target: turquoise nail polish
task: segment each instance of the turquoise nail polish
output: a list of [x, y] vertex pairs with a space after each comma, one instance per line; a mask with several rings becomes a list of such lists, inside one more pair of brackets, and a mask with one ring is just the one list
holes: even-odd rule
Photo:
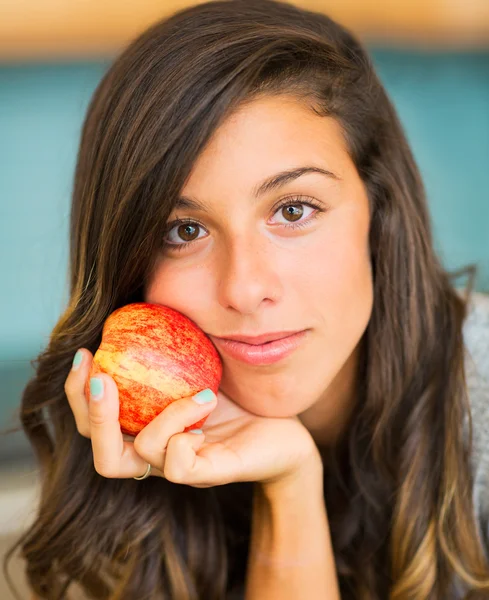
[[103, 395], [104, 388], [103, 383], [103, 382], [100, 378], [96, 377], [92, 377], [90, 380], [90, 390], [91, 398], [95, 400], [96, 400], [100, 399]]
[[196, 403], [201, 404], [212, 402], [215, 398], [215, 394], [213, 392], [210, 388], [208, 388], [204, 390], [193, 396], [193, 399]]
[[79, 349], [75, 354], [72, 365], [73, 370], [77, 370], [81, 363], [83, 359], [83, 354]]
[[189, 431], [191, 432], [189, 433], [199, 434], [203, 434], [203, 433], [202, 429], [193, 429]]

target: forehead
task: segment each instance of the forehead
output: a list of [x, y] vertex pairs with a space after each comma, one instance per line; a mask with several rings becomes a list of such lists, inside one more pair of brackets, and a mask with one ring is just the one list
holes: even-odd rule
[[338, 122], [330, 117], [319, 117], [304, 103], [286, 96], [263, 98], [245, 104], [230, 115], [216, 131], [198, 158], [182, 191], [182, 196], [202, 196], [204, 191], [212, 188], [217, 193], [221, 188], [224, 194], [232, 187], [235, 192], [239, 190], [256, 195], [257, 185], [271, 175], [285, 170], [307, 165], [313, 165], [333, 172], [341, 178], [352, 167], [342, 129]]

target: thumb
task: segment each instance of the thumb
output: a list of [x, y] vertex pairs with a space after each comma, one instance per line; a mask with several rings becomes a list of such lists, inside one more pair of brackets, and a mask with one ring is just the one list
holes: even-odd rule
[[86, 394], [88, 401], [88, 411], [90, 427], [98, 427], [107, 424], [111, 426], [116, 425], [120, 435], [119, 412], [119, 399], [117, 385], [111, 376], [97, 369], [93, 371], [91, 370], [86, 383]]

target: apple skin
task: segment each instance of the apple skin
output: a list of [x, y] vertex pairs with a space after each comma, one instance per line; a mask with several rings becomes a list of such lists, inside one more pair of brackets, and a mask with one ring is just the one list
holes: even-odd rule
[[[190, 319], [178, 311], [162, 305], [142, 302], [125, 305], [111, 313], [104, 323], [101, 343], [95, 354], [85, 386], [86, 399], [90, 398], [89, 385], [90, 378], [100, 372], [109, 374], [115, 381], [118, 389], [120, 406], [119, 420], [122, 433], [135, 436], [169, 404], [176, 400], [193, 395], [206, 388], [210, 388], [217, 394], [222, 375], [222, 364], [220, 356], [210, 338]], [[185, 432], [202, 426], [206, 422], [207, 416], [194, 424], [185, 428]]]

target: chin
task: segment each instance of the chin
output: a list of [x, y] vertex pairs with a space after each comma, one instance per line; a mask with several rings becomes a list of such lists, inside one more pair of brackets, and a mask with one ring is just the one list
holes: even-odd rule
[[272, 418], [286, 418], [295, 417], [302, 412], [303, 408], [297, 407], [296, 409], [288, 407], [261, 406], [255, 409], [254, 407], [248, 407], [240, 405], [244, 408], [256, 416]]
[[226, 386], [221, 383], [220, 390], [243, 409], [256, 416], [274, 418], [288, 418], [297, 416], [308, 408], [314, 401], [303, 397], [299, 400], [294, 390], [285, 393], [276, 392], [271, 395], [265, 391], [253, 391], [248, 388], [246, 391], [237, 389], [232, 386]]

